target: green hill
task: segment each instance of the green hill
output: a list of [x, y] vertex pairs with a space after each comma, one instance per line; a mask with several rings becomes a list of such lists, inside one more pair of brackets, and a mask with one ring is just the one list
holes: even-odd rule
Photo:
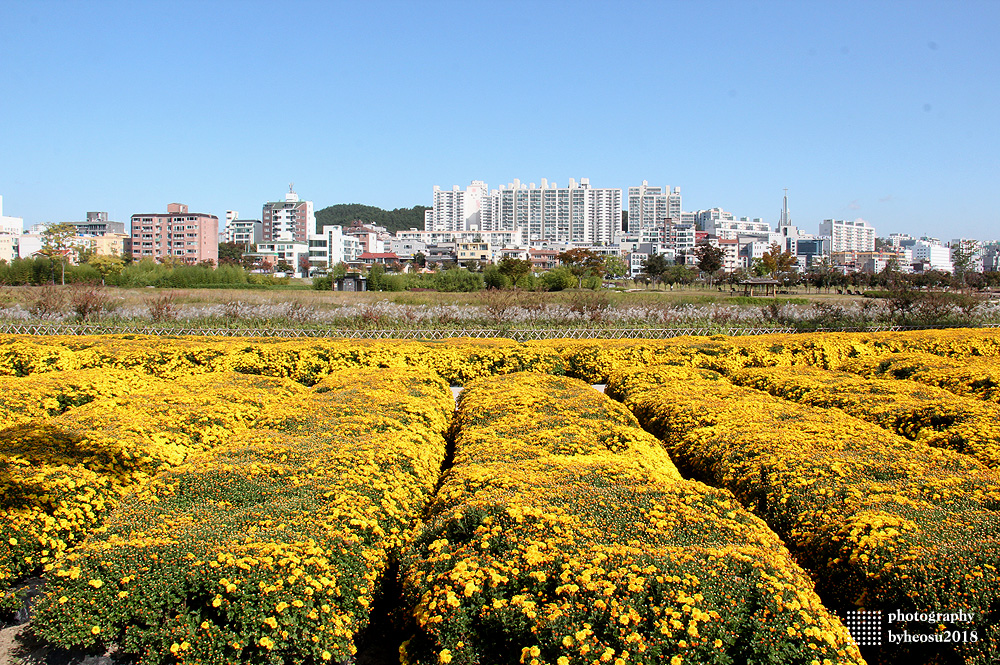
[[428, 207], [419, 205], [409, 209], [401, 208], [390, 210], [385, 210], [378, 207], [360, 204], [336, 204], [315, 212], [318, 232], [323, 225], [338, 225], [349, 226], [354, 220], [360, 220], [366, 224], [382, 226], [392, 233], [413, 228], [424, 230], [424, 212]]

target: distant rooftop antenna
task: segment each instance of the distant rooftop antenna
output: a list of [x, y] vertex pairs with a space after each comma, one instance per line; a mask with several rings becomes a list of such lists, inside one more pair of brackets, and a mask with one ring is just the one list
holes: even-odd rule
[[289, 193], [293, 193], [294, 191], [293, 189], [294, 183], [289, 182]]

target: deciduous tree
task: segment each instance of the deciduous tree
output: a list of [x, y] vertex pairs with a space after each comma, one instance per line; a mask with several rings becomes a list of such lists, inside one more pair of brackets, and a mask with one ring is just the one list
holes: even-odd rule
[[558, 260], [569, 269], [572, 274], [578, 279], [578, 288], [582, 288], [582, 283], [585, 276], [598, 275], [602, 274], [604, 267], [604, 257], [590, 250], [582, 248], [574, 248], [557, 254]]
[[68, 254], [71, 248], [70, 239], [76, 235], [76, 227], [70, 223], [60, 223], [49, 226], [41, 235], [43, 245], [40, 253], [48, 258], [61, 264], [61, 281], [64, 286], [66, 265], [69, 259]]

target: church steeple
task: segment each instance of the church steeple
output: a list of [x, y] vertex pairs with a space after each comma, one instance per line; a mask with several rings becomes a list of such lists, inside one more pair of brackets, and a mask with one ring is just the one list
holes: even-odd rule
[[779, 230], [784, 227], [790, 226], [792, 225], [788, 209], [787, 194], [787, 188], [784, 189], [785, 194], [783, 200], [783, 205], [781, 214], [778, 226]]

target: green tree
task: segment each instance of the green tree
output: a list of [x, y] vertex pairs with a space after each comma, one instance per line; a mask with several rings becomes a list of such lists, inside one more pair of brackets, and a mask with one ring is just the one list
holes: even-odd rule
[[498, 262], [497, 268], [501, 274], [505, 276], [511, 285], [516, 286], [520, 279], [532, 273], [533, 266], [529, 260], [515, 258], [510, 256], [506, 256]]
[[386, 286], [385, 275], [385, 270], [382, 264], [374, 263], [368, 271], [367, 280], [367, 289], [370, 291], [380, 291], [385, 290]]
[[124, 260], [120, 257], [116, 255], [95, 255], [88, 260], [88, 264], [94, 267], [101, 275], [103, 285], [105, 284], [108, 277], [120, 275], [125, 266]]
[[510, 280], [504, 273], [502, 273], [497, 265], [490, 265], [483, 271], [484, 285], [487, 289], [505, 289], [511, 285]]
[[65, 273], [71, 247], [70, 239], [76, 235], [76, 227], [70, 223], [60, 223], [49, 226], [41, 235], [43, 245], [40, 253], [53, 261], [61, 264], [61, 282], [65, 286]]
[[722, 268], [725, 252], [721, 247], [714, 246], [705, 242], [694, 249], [694, 255], [697, 259], [697, 265], [702, 272], [708, 275], [710, 286], [714, 281], [714, 274]]
[[629, 267], [621, 256], [613, 255], [605, 257], [604, 269], [606, 277], [614, 279], [627, 277], [630, 271]]
[[424, 222], [424, 212], [429, 208], [425, 206], [415, 206], [411, 208], [399, 208], [391, 210], [385, 210], [379, 207], [360, 204], [336, 204], [315, 212], [317, 232], [325, 225], [334, 225], [349, 226], [356, 221], [360, 221], [367, 225], [383, 226], [391, 233], [407, 230], [411, 228], [423, 228]]
[[424, 268], [426, 265], [426, 257], [423, 253], [418, 251], [413, 258], [413, 264], [419, 268]]
[[671, 284], [690, 284], [696, 279], [696, 271], [682, 264], [675, 264], [671, 265], [667, 265], [667, 269], [660, 277], [661, 281]]
[[957, 247], [951, 247], [951, 259], [955, 276], [962, 287], [967, 286], [967, 274], [974, 271], [974, 264], [977, 253], [976, 248], [976, 242], [973, 240], [962, 240]]
[[582, 288], [583, 279], [587, 276], [603, 274], [604, 266], [604, 258], [591, 250], [580, 248], [575, 248], [562, 252], [557, 255], [558, 260], [569, 269], [572, 275], [578, 279], [578, 288]]
[[649, 278], [653, 282], [654, 286], [659, 282], [664, 274], [671, 267], [665, 256], [661, 254], [655, 254], [647, 257], [641, 264], [643, 271]]
[[783, 278], [792, 273], [797, 265], [797, 258], [788, 251], [783, 251], [778, 243], [772, 243], [768, 251], [761, 258], [761, 262], [763, 273], [771, 276], [777, 279]]
[[218, 265], [241, 265], [243, 254], [243, 246], [239, 244], [230, 242], [224, 242], [218, 244]]

